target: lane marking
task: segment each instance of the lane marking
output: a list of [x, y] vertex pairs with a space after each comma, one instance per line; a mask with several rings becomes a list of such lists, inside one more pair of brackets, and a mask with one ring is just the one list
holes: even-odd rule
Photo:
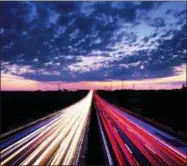
[[128, 145], [125, 143], [125, 145], [131, 154], [133, 154], [133, 153], [130, 149]]

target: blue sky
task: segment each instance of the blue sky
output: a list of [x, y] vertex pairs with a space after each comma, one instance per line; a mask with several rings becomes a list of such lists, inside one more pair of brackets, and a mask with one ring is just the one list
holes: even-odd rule
[[44, 82], [49, 81], [63, 81], [67, 82], [90, 81], [125, 80], [137, 80], [161, 78], [170, 77], [179, 74], [175, 69], [186, 63], [186, 2], [125, 2], [26, 2], [0, 2], [1, 22], [0, 26], [1, 40], [1, 73], [22, 77], [28, 79]]

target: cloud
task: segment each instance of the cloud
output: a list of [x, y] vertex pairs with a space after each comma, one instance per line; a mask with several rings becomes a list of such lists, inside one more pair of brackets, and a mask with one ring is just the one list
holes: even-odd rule
[[152, 9], [160, 7], [164, 2], [150, 1], [144, 1], [142, 2], [138, 5], [139, 9], [140, 9], [147, 11], [152, 10]]
[[165, 22], [163, 18], [158, 17], [154, 19], [150, 24], [152, 26], [156, 28], [161, 28], [165, 26]]
[[[0, 43], [2, 48], [0, 51], [3, 67], [1, 68], [4, 74], [12, 74], [26, 78], [41, 81], [83, 81], [87, 80], [100, 81], [115, 79], [137, 80], [144, 79], [155, 79], [159, 77], [168, 77], [177, 75], [172, 68], [179, 66], [185, 62], [186, 58], [186, 26], [185, 15], [186, 7], [181, 7], [179, 11], [176, 6], [178, 2], [108, 2], [13, 2], [1, 2], [0, 9], [2, 16], [0, 25], [1, 39]], [[156, 11], [160, 13], [153, 15]], [[171, 24], [176, 26], [170, 26]]]

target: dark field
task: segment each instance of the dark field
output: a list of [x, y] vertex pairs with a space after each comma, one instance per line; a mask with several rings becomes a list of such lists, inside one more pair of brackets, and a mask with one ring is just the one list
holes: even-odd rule
[[168, 126], [177, 131], [181, 131], [185, 132], [186, 130], [186, 90], [173, 90], [143, 91], [123, 90], [125, 91], [116, 91], [110, 92], [102, 91], [98, 91], [100, 95], [112, 103], [121, 106], [146, 117], [157, 121]]
[[[186, 90], [171, 90], [149, 91], [141, 91], [125, 90], [123, 91], [98, 91], [99, 94], [110, 102], [118, 105], [144, 116], [145, 117], [153, 119], [166, 125], [171, 127], [175, 130], [180, 131], [186, 131]], [[1, 132], [3, 133], [7, 131], [23, 124], [39, 118], [43, 116], [47, 115], [55, 111], [66, 107], [79, 100], [85, 96], [89, 91], [64, 92], [60, 91], [52, 92], [45, 92], [37, 91], [35, 92], [1, 92]]]
[[87, 91], [65, 92], [60, 91], [52, 92], [46, 92], [37, 91], [33, 92], [1, 92], [1, 132], [3, 133], [16, 127], [24, 124], [28, 122], [32, 121], [49, 114], [66, 107], [74, 103], [84, 97], [89, 92]]

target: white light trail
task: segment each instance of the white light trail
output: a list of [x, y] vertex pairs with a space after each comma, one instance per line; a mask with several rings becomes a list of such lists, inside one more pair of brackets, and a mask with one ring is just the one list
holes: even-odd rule
[[[78, 151], [83, 137], [85, 133], [84, 132], [88, 122], [90, 113], [91, 103], [92, 103], [93, 91], [90, 91], [86, 97], [74, 104], [64, 109], [47, 116], [36, 121], [28, 124], [22, 127], [20, 127], [5, 134], [5, 136], [10, 134], [19, 132], [20, 130], [29, 126], [31, 129], [34, 124], [38, 124], [43, 122], [44, 120], [48, 119], [47, 123], [38, 128], [29, 134], [13, 143], [7, 147], [1, 150], [1, 163], [2, 165], [14, 163], [15, 160], [18, 160], [18, 164], [25, 165], [71, 165], [77, 161]], [[27, 153], [25, 156], [25, 152]]]

